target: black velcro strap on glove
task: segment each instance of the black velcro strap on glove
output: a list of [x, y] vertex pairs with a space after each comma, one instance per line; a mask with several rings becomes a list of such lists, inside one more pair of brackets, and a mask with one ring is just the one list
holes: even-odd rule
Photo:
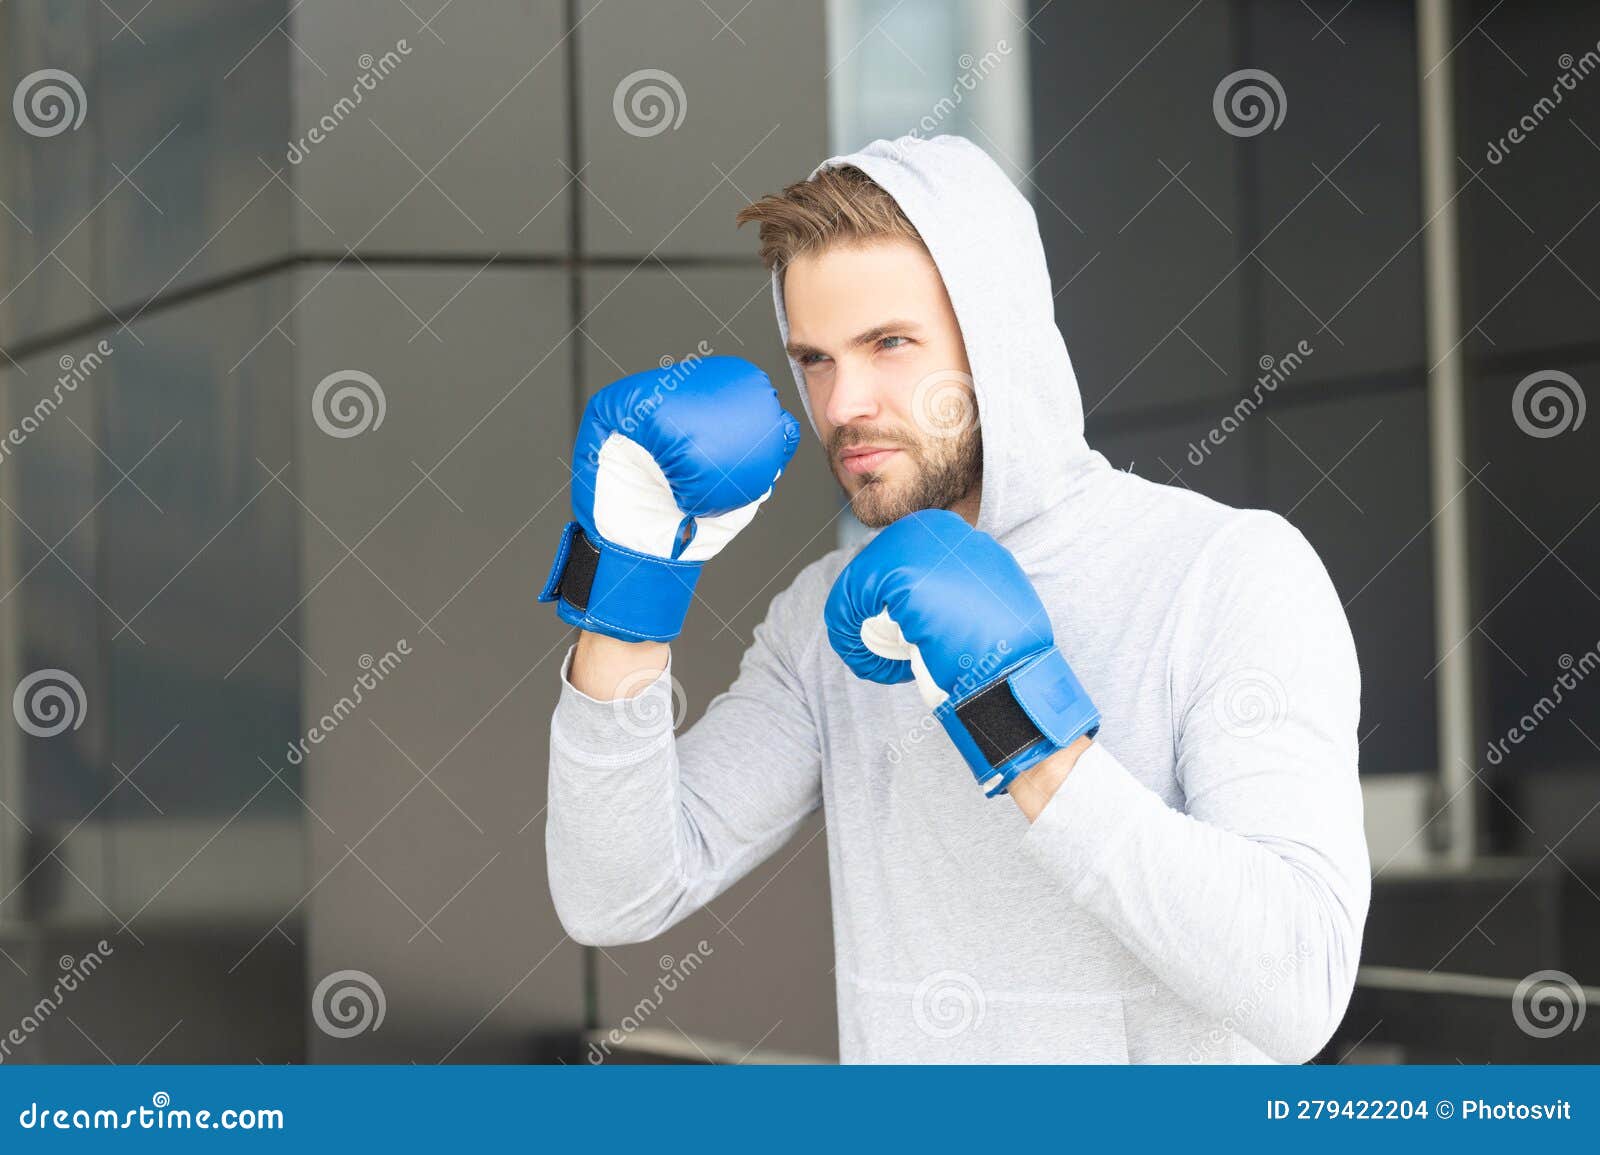
[[999, 766], [1044, 736], [1017, 701], [1007, 679], [1002, 679], [955, 707], [955, 713], [990, 766]]
[[599, 550], [587, 539], [581, 529], [576, 529], [573, 534], [567, 561], [559, 580], [558, 590], [560, 598], [578, 610], [587, 612], [590, 593], [597, 569], [600, 556]]

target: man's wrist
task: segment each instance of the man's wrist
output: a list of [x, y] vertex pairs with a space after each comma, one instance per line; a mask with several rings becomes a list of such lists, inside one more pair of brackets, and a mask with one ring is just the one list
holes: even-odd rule
[[670, 659], [670, 645], [662, 642], [627, 642], [604, 634], [582, 631], [579, 636], [568, 673], [568, 680], [573, 687], [589, 697], [601, 701], [608, 701], [637, 695], [667, 667]]
[[1007, 792], [1031, 824], [1053, 797], [1081, 756], [1093, 742], [1089, 736], [1083, 736], [1019, 774], [1011, 781]]

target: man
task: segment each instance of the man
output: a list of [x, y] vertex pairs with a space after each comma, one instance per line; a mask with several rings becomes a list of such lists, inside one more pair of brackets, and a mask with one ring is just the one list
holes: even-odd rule
[[765, 501], [794, 448], [794, 429], [757, 370], [709, 358], [667, 390], [632, 377], [601, 392], [583, 422], [573, 487], [575, 521], [544, 596], [584, 630], [566, 665], [551, 732], [548, 864], [556, 910], [576, 941], [603, 945], [646, 940], [673, 925], [769, 856], [819, 804], [828, 822], [841, 1055], [846, 1062], [1306, 1062], [1340, 1023], [1353, 986], [1371, 887], [1357, 771], [1358, 667], [1343, 609], [1319, 559], [1297, 530], [1272, 512], [1241, 511], [1113, 469], [1083, 441], [1083, 411], [1031, 207], [980, 149], [957, 137], [879, 142], [740, 212], [759, 227], [780, 329], [806, 411], [858, 518], [881, 532], [858, 553], [838, 549], [808, 567], [773, 601], [732, 686], [676, 741], [670, 730], [669, 651], [698, 573]]

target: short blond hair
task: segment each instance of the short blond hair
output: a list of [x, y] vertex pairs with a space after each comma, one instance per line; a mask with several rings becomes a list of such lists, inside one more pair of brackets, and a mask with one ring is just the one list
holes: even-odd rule
[[901, 238], [923, 243], [917, 231], [892, 196], [860, 169], [850, 165], [823, 169], [811, 178], [788, 185], [781, 193], [764, 196], [737, 212], [737, 226], [752, 222], [759, 224], [760, 256], [767, 270], [781, 270], [797, 257], [838, 244], [857, 245], [880, 239]]

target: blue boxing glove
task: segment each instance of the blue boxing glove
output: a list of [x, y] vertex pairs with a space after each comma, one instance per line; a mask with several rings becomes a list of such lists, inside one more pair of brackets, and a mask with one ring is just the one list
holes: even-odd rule
[[904, 517], [882, 530], [841, 572], [826, 602], [825, 618], [832, 647], [858, 677], [889, 685], [915, 680], [925, 700], [990, 797], [1006, 792], [1015, 776], [1084, 736], [1093, 737], [1099, 730], [1100, 714], [1055, 645], [1051, 623], [1031, 583], [1008, 550], [951, 511], [927, 509]]
[[752, 519], [794, 453], [800, 437], [799, 422], [782, 407], [768, 378], [757, 366], [737, 357], [692, 358], [662, 369], [633, 374], [606, 386], [590, 399], [579, 428], [572, 469], [572, 520], [563, 533], [556, 559], [539, 601], [556, 601], [558, 616], [570, 625], [628, 641], [668, 641], [680, 634], [703, 563], [721, 550]]

